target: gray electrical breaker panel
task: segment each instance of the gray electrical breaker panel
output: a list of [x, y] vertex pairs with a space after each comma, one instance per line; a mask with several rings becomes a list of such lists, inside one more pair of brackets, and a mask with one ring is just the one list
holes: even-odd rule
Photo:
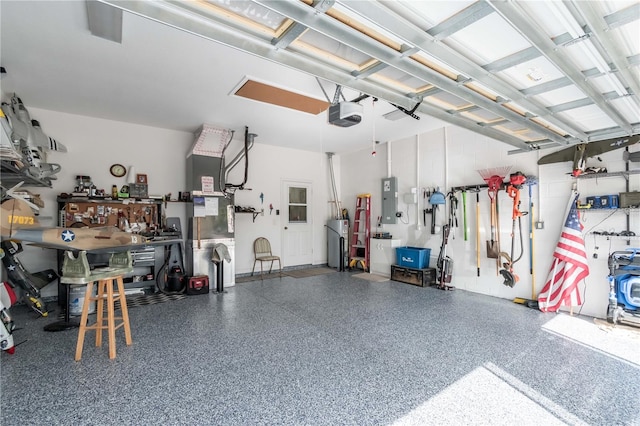
[[397, 219], [396, 215], [398, 203], [397, 182], [397, 178], [395, 177], [382, 178], [382, 213], [381, 224], [397, 224]]

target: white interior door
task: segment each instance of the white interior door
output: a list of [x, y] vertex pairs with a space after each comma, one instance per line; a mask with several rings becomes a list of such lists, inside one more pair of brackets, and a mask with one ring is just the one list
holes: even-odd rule
[[313, 259], [312, 216], [313, 218], [311, 202], [312, 198], [311, 184], [302, 182], [284, 181], [282, 189], [284, 210], [281, 216], [282, 225], [283, 257], [283, 267], [311, 264]]

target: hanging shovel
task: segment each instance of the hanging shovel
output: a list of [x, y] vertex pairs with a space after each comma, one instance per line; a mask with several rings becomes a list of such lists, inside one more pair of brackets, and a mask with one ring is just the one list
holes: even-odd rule
[[496, 238], [496, 216], [495, 193], [492, 197], [492, 193], [491, 190], [489, 190], [489, 196], [491, 201], [490, 214], [490, 219], [491, 223], [490, 234], [491, 240], [486, 241], [487, 253], [487, 258], [492, 258], [496, 259], [499, 258], [500, 249], [499, 248], [499, 244]]

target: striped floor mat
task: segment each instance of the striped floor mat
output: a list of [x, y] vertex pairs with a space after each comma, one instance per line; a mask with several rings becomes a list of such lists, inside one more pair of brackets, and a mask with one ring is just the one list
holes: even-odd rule
[[303, 278], [332, 273], [336, 273], [336, 269], [329, 268], [323, 267], [317, 267], [313, 268], [310, 268], [284, 271], [283, 274], [291, 277], [298, 278]]
[[[163, 303], [165, 302], [183, 299], [188, 296], [182, 293], [178, 294], [174, 294], [154, 293], [156, 294], [144, 295], [135, 295], [127, 296], [127, 308], [131, 308], [153, 304]], [[116, 310], [120, 310], [120, 303], [116, 299], [114, 306]], [[64, 311], [61, 311], [58, 315], [58, 319], [64, 319]], [[80, 315], [70, 315], [73, 317], [80, 317]], [[106, 302], [104, 308], [104, 312], [106, 312]], [[96, 314], [94, 313], [90, 314], [91, 315]]]
[[[162, 303], [169, 301], [179, 300], [188, 297], [184, 294], [174, 294], [154, 293], [156, 294], [144, 295], [132, 295], [126, 297], [127, 301], [127, 307], [129, 308], [153, 304]], [[119, 303], [117, 300], [115, 304], [116, 309], [120, 308], [119, 307]]]

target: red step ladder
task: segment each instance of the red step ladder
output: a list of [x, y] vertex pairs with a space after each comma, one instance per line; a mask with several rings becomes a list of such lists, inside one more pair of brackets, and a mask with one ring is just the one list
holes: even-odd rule
[[357, 197], [353, 228], [352, 241], [350, 248], [350, 252], [349, 269], [360, 264], [365, 272], [369, 270], [370, 262], [370, 233], [371, 225], [370, 221], [371, 213], [371, 194], [360, 194]]

